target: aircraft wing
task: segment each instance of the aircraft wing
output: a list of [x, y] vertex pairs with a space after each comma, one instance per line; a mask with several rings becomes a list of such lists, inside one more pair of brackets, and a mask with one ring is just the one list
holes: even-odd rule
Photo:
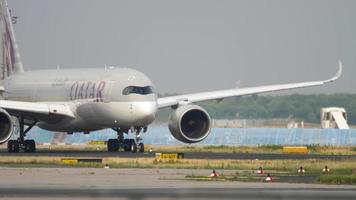
[[15, 113], [19, 114], [24, 113], [32, 115], [47, 115], [62, 116], [74, 118], [75, 117], [73, 113], [67, 104], [61, 103], [40, 103], [28, 102], [16, 101], [4, 100], [0, 100], [0, 106], [1, 108], [6, 110], [11, 113]]
[[332, 82], [336, 80], [341, 76], [342, 72], [342, 64], [340, 60], [338, 66], [338, 71], [335, 76], [329, 79], [321, 81], [305, 82], [285, 84], [276, 85], [272, 85], [253, 87], [233, 89], [221, 90], [206, 92], [197, 93], [166, 97], [158, 98], [158, 108], [161, 108], [173, 106], [177, 106], [182, 103], [191, 103], [210, 100], [221, 100], [225, 98], [232, 97], [262, 93], [274, 91], [278, 91], [291, 89], [300, 88], [323, 85], [327, 83]]

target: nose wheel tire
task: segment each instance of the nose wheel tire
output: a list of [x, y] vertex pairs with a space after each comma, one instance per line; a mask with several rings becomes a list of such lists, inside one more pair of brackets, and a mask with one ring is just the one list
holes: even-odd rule
[[[140, 134], [142, 131], [145, 132], [147, 131], [147, 127], [137, 126], [132, 126], [128, 128], [117, 127], [112, 128], [113, 130], [117, 132], [117, 138], [119, 139], [110, 139], [107, 144], [108, 151], [117, 151], [121, 148], [122, 148], [124, 152], [130, 152], [135, 153], [140, 152], [144, 152], [144, 144], [140, 141], [142, 141], [141, 134]], [[133, 139], [124, 139], [124, 133], [129, 134], [130, 131], [136, 134], [135, 138]], [[118, 143], [117, 145], [115, 144]]]
[[136, 145], [135, 141], [131, 141], [130, 144], [130, 149], [132, 153], [136, 153], [137, 151], [137, 143]]
[[127, 152], [130, 150], [130, 144], [128, 139], [125, 139], [124, 142], [124, 151]]
[[140, 153], [141, 151], [141, 153], [144, 152], [144, 144], [143, 143], [139, 143], [138, 148]]
[[137, 144], [134, 139], [125, 139], [120, 142], [118, 139], [109, 139], [107, 143], [107, 148], [108, 152], [115, 152], [119, 150], [121, 148], [123, 148], [124, 152], [130, 152], [135, 153], [140, 152], [144, 152], [144, 144], [142, 143]]
[[126, 152], [130, 152], [131, 150], [131, 145], [133, 141], [134, 143], [134, 140], [130, 139], [124, 139], [124, 151]]
[[119, 147], [119, 141], [116, 139], [109, 139], [107, 143], [107, 148], [109, 152], [113, 152], [118, 151]]

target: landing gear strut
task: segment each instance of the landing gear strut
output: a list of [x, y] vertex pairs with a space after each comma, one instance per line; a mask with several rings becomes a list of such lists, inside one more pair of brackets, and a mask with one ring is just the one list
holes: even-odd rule
[[15, 153], [20, 151], [29, 152], [35, 152], [36, 150], [36, 145], [34, 140], [25, 140], [25, 137], [29, 130], [30, 131], [31, 130], [33, 126], [35, 126], [38, 121], [33, 122], [33, 123], [26, 128], [26, 131], [24, 128], [24, 117], [22, 114], [19, 118], [19, 124], [20, 128], [19, 132], [19, 136], [17, 140], [10, 140], [8, 141], [7, 148], [8, 152], [13, 152]]
[[140, 152], [144, 152], [144, 143], [142, 143], [142, 139], [140, 135], [141, 130], [147, 131], [147, 127], [144, 128], [140, 127], [134, 127], [130, 130], [136, 134], [135, 139], [124, 139], [124, 133], [128, 134], [129, 130], [130, 129], [126, 129], [114, 128], [112, 129], [117, 132], [118, 138], [119, 139], [109, 139], [107, 143], [107, 148], [109, 152], [113, 152], [117, 151], [121, 148], [126, 152], [131, 152], [136, 153], [137, 151]]
[[147, 127], [144, 128], [139, 127], [135, 129], [136, 136], [135, 139], [136, 149], [137, 150], [140, 152], [144, 152], [144, 144], [142, 143], [142, 139], [140, 133], [142, 129], [143, 129], [145, 133], [147, 131]]

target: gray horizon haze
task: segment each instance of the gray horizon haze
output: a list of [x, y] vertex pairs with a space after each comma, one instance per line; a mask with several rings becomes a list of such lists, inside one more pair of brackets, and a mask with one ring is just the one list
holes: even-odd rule
[[[319, 87], [294, 90], [288, 93], [356, 93], [356, 24], [356, 1], [348, 0], [237, 0], [152, 0], [148, 1], [136, 0], [8, 0], [9, 5], [14, 15], [19, 17], [15, 26], [15, 32], [23, 62], [26, 70], [47, 68], [94, 67], [101, 67], [113, 65], [121, 67], [131, 67], [141, 71], [149, 76], [160, 93], [187, 93], [231, 88], [327, 79], [336, 73], [338, 60], [342, 60], [344, 67], [343, 76], [334, 83]], [[286, 94], [280, 92], [271, 94]]]

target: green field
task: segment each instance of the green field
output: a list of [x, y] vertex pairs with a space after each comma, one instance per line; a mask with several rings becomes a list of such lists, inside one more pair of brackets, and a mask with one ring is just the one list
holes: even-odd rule
[[[266, 173], [270, 173], [274, 178], [274, 182], [312, 183], [335, 184], [356, 184], [356, 159], [328, 160], [309, 159], [303, 160], [244, 160], [222, 159], [218, 160], [202, 159], [181, 159], [175, 160], [150, 158], [131, 158], [109, 157], [103, 158], [102, 163], [76, 163], [68, 164], [61, 161], [62, 157], [53, 157], [31, 156], [21, 157], [11, 155], [0, 157], [0, 167], [78, 167], [86, 167], [101, 168], [108, 164], [112, 168], [153, 168], [196, 169], [215, 169], [219, 171], [232, 170], [236, 172], [230, 174], [223, 174], [218, 178], [212, 179], [205, 174], [193, 174], [186, 176], [186, 180], [209, 181], [264, 181], [265, 175], [261, 176], [256, 174], [256, 170], [262, 166]], [[238, 147], [240, 146], [148, 146], [147, 150], [151, 149], [157, 152], [201, 152], [252, 153], [282, 153], [282, 146]], [[356, 147], [309, 146], [308, 145], [309, 153], [314, 154], [343, 155], [355, 155], [356, 151]], [[81, 150], [86, 151], [96, 151], [105, 150], [105, 146], [97, 146], [81, 146], [51, 147], [51, 151], [59, 148], [63, 151]], [[306, 172], [302, 177], [297, 173], [297, 169], [301, 166], [305, 167]], [[321, 171], [326, 164], [331, 169], [330, 173], [324, 175]], [[44, 148], [40, 151], [47, 151]], [[43, 148], [49, 147], [39, 147]]]

